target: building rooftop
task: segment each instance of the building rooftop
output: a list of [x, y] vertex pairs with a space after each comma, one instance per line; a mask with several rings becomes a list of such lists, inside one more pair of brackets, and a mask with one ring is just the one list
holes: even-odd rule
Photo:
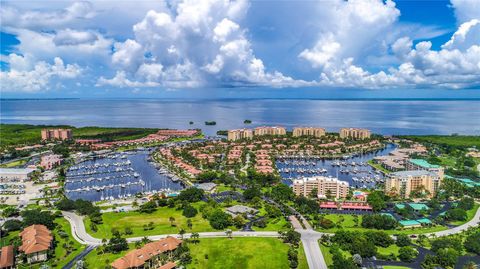
[[431, 220], [426, 218], [420, 218], [422, 219], [417, 219], [416, 221], [422, 224], [432, 224]]
[[35, 169], [27, 168], [0, 168], [0, 174], [20, 175], [22, 175], [30, 173], [34, 171], [35, 171]]
[[258, 213], [258, 210], [253, 208], [241, 205], [235, 205], [225, 209], [229, 212], [233, 214], [240, 214], [253, 212], [254, 214]]
[[420, 222], [419, 222], [415, 220], [401, 220], [403, 221], [399, 221], [399, 223], [400, 225], [405, 227], [408, 226], [413, 226], [420, 225]]
[[11, 245], [7, 246], [5, 246], [1, 248], [0, 253], [0, 268], [4, 268], [13, 267], [14, 263], [14, 247]]
[[196, 188], [201, 189], [205, 191], [210, 191], [214, 189], [217, 185], [214, 183], [209, 182], [207, 183], [203, 183], [196, 185]]
[[34, 224], [25, 228], [19, 235], [22, 239], [22, 244], [18, 249], [26, 254], [30, 254], [39, 252], [47, 250], [50, 248], [53, 237], [51, 233], [47, 227], [43, 225]]
[[408, 203], [409, 206], [413, 209], [417, 211], [424, 210], [428, 210], [429, 208], [426, 204], [416, 203]]
[[411, 176], [415, 177], [420, 176], [424, 176], [428, 175], [431, 176], [435, 176], [437, 175], [433, 173], [428, 171], [422, 170], [409, 170], [405, 171], [401, 171], [395, 172], [389, 174], [390, 176], [401, 177], [406, 177]]
[[441, 166], [437, 165], [431, 164], [427, 161], [423, 159], [410, 159], [409, 162], [413, 164], [427, 169], [432, 168], [441, 168]]

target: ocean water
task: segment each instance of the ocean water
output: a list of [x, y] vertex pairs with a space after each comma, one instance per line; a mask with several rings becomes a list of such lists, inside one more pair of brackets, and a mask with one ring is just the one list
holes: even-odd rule
[[[220, 100], [142, 99], [98, 100], [80, 99], [58, 100], [4, 100], [0, 101], [0, 123], [50, 124], [66, 124], [76, 126], [145, 127], [168, 128], [200, 128], [208, 135], [213, 135], [219, 130], [266, 125], [280, 125], [290, 128], [297, 126], [316, 126], [323, 127], [330, 131], [337, 131], [343, 127], [361, 127], [368, 128], [379, 134], [465, 134], [480, 135], [480, 100], [321, 100], [299, 99], [224, 99]], [[216, 121], [216, 126], [205, 126], [204, 121]], [[247, 125], [242, 122], [246, 119], [252, 120], [252, 124]], [[190, 120], [195, 123], [190, 125]]]

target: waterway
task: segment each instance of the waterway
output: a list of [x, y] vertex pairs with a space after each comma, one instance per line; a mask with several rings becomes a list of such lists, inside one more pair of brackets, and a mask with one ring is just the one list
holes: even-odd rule
[[180, 182], [174, 182], [167, 173], [160, 173], [154, 165], [149, 160], [149, 150], [139, 150], [122, 153], [112, 153], [106, 156], [98, 158], [90, 158], [69, 168], [67, 175], [65, 186], [65, 191], [68, 198], [73, 200], [82, 199], [92, 201], [123, 199], [131, 197], [138, 193], [145, 192], [149, 193], [162, 192], [169, 194], [175, 193], [183, 188]]
[[[282, 161], [277, 160], [276, 165], [279, 170], [284, 183], [288, 185], [292, 185], [292, 180], [304, 177], [321, 176], [334, 177], [340, 180], [349, 182], [350, 186], [358, 188], [370, 188], [376, 186], [374, 185], [384, 180], [384, 175], [371, 167], [367, 162], [377, 156], [387, 155], [397, 147], [393, 144], [387, 144], [385, 148], [363, 154], [337, 159], [290, 159]], [[305, 171], [315, 171], [309, 173]]]

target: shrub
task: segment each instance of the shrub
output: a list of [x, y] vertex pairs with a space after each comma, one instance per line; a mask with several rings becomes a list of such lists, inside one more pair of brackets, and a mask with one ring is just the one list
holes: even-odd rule
[[410, 246], [404, 246], [399, 249], [399, 259], [404, 262], [410, 262], [414, 260], [417, 257], [418, 253], [419, 252], [412, 247]]

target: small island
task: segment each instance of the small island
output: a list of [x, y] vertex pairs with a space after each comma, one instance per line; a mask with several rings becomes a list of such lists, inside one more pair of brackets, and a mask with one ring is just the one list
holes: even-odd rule
[[245, 121], [244, 119], [244, 124], [250, 124], [253, 122], [251, 120], [247, 119]]
[[189, 124], [192, 125], [195, 123], [192, 121], [190, 121]]
[[216, 121], [205, 121], [205, 125], [216, 125]]

